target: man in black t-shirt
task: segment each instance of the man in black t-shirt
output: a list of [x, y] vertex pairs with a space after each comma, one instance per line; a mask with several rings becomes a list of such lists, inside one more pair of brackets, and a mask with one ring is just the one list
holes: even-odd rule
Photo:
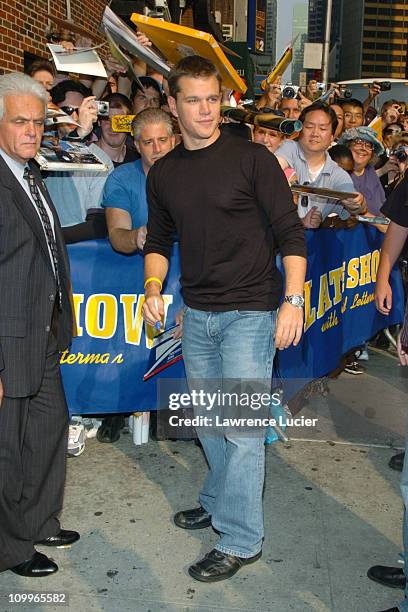
[[[203, 559], [188, 568], [191, 577], [204, 582], [213, 582], [230, 578], [243, 566], [260, 558], [264, 533], [262, 502], [264, 478], [264, 449], [265, 427], [251, 432], [248, 418], [257, 416], [253, 393], [249, 393], [249, 408], [242, 410], [245, 393], [237, 393], [229, 416], [241, 416], [248, 427], [239, 433], [230, 419], [218, 429], [220, 413], [227, 409], [230, 397], [224, 391], [265, 388], [270, 394], [272, 365], [275, 348], [283, 349], [299, 342], [303, 326], [303, 292], [306, 267], [305, 239], [286, 179], [276, 159], [266, 148], [220, 131], [220, 77], [210, 61], [198, 56], [189, 56], [180, 61], [169, 75], [169, 107], [179, 121], [183, 142], [154, 165], [148, 174], [147, 189], [149, 211], [147, 239], [145, 247], [145, 288], [144, 319], [151, 325], [159, 325], [165, 311], [161, 292], [175, 235], [179, 237], [183, 297], [186, 304], [183, 325], [183, 354], [190, 394], [204, 392], [197, 403], [193, 398], [195, 412], [208, 420], [197, 431], [209, 465], [209, 472], [200, 494], [198, 508], [178, 512], [174, 518], [176, 525], [187, 530], [212, 526], [221, 535], [218, 543]], [[275, 250], [280, 249], [285, 270], [285, 299], [276, 318], [283, 280], [275, 264]]]

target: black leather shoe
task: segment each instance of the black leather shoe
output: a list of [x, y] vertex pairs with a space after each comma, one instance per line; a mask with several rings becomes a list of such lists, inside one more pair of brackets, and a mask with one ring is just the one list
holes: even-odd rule
[[123, 428], [125, 424], [125, 420], [123, 415], [113, 415], [115, 416], [106, 417], [102, 420], [102, 424], [98, 429], [96, 436], [98, 441], [102, 443], [113, 443], [120, 439], [120, 433]]
[[179, 512], [174, 515], [174, 522], [178, 527], [191, 530], [200, 529], [206, 528], [211, 526], [211, 516], [201, 505], [200, 507]]
[[402, 452], [391, 457], [391, 458], [388, 464], [390, 468], [394, 469], [394, 470], [402, 472], [403, 468], [404, 460], [405, 456], [405, 452]]
[[28, 577], [44, 577], [52, 574], [58, 572], [58, 566], [44, 554], [37, 552], [36, 551], [31, 558], [21, 563], [14, 567], [10, 568], [13, 572], [21, 576]]
[[406, 581], [404, 572], [402, 568], [392, 567], [378, 565], [372, 567], [368, 569], [367, 575], [370, 579], [388, 587], [401, 589], [405, 589]]
[[189, 567], [188, 571], [190, 576], [199, 581], [206, 582], [216, 582], [231, 578], [242, 566], [253, 563], [259, 559], [262, 555], [262, 550], [256, 555], [249, 558], [244, 558], [226, 554], [213, 548], [202, 560]]
[[74, 543], [80, 539], [79, 533], [72, 531], [65, 530], [61, 529], [58, 534], [49, 537], [43, 540], [35, 542], [35, 544], [44, 546], [57, 547], [65, 547], [70, 545]]

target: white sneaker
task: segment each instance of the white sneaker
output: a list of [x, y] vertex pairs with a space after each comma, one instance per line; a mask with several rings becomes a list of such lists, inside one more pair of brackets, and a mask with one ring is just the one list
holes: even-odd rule
[[68, 442], [67, 455], [70, 457], [75, 457], [81, 455], [85, 449], [85, 428], [81, 417], [73, 417], [69, 425]]
[[85, 418], [84, 421], [85, 431], [85, 435], [86, 439], [88, 439], [95, 438], [98, 430], [102, 423], [102, 421], [94, 418]]

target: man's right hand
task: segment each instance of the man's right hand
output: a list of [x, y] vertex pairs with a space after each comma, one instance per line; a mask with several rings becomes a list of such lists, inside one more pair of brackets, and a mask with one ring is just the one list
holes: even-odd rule
[[342, 201], [344, 207], [351, 215], [364, 214], [367, 212], [367, 205], [366, 200], [363, 194], [357, 192], [355, 196], [346, 199]]
[[[144, 321], [153, 327], [155, 327], [156, 322], [161, 322], [164, 315], [164, 302], [162, 297], [160, 293], [159, 286], [154, 283], [148, 283], [150, 284], [146, 287], [145, 300], [142, 307], [142, 313]], [[157, 286], [153, 288], [150, 286], [154, 284]]]
[[394, 175], [398, 174], [400, 169], [399, 168], [398, 161], [394, 158], [389, 158], [385, 164], [380, 168], [375, 171], [377, 175], [379, 178], [384, 175], [390, 173], [390, 172], [395, 174]]
[[152, 44], [149, 38], [141, 31], [137, 31], [136, 34], [137, 39], [139, 44], [140, 44], [144, 47], [148, 47], [147, 48], [152, 46]]
[[67, 41], [63, 40], [65, 41], [59, 41], [61, 42], [57, 43], [63, 47], [65, 51], [74, 52], [76, 49], [75, 44], [71, 41]]
[[78, 109], [78, 122], [80, 123], [80, 127], [76, 130], [80, 138], [84, 138], [91, 132], [93, 128], [93, 124], [97, 121], [97, 110], [95, 102], [95, 96], [91, 96], [84, 98], [81, 105]]
[[3, 400], [4, 393], [3, 386], [1, 379], [0, 377], [0, 408]]
[[322, 217], [321, 213], [316, 206], [313, 206], [308, 212], [301, 220], [303, 225], [307, 229], [316, 229], [321, 225], [322, 221]]
[[110, 56], [104, 60], [106, 72], [110, 75], [114, 73], [122, 74], [126, 74], [127, 73], [127, 69], [117, 60], [114, 57]]
[[385, 283], [380, 283], [377, 281], [375, 288], [375, 297], [376, 307], [379, 312], [384, 315], [388, 315], [390, 313], [392, 306], [392, 290], [390, 285], [388, 281]]
[[147, 228], [145, 225], [136, 229], [135, 232], [136, 232], [135, 237], [137, 249], [142, 250], [143, 250], [146, 241], [147, 233]]
[[369, 87], [369, 90], [367, 98], [370, 102], [371, 103], [380, 93], [381, 95], [381, 87], [379, 83], [374, 81]]
[[312, 105], [313, 101], [308, 98], [299, 90], [298, 93], [298, 97], [300, 104], [301, 111], [302, 110], [311, 105]]

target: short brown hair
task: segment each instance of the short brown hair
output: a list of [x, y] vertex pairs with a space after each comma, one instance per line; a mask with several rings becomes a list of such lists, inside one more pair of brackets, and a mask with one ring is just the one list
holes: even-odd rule
[[179, 85], [179, 81], [181, 77], [206, 78], [213, 76], [217, 78], [221, 90], [221, 85], [222, 81], [221, 76], [214, 64], [207, 59], [198, 55], [192, 55], [182, 59], [174, 66], [170, 72], [168, 79], [169, 92], [172, 97], [176, 98], [177, 94], [180, 90]]
[[27, 74], [32, 77], [36, 72], [40, 71], [44, 71], [49, 72], [55, 79], [55, 69], [52, 63], [45, 59], [37, 59], [32, 62], [26, 71], [26, 75]]

